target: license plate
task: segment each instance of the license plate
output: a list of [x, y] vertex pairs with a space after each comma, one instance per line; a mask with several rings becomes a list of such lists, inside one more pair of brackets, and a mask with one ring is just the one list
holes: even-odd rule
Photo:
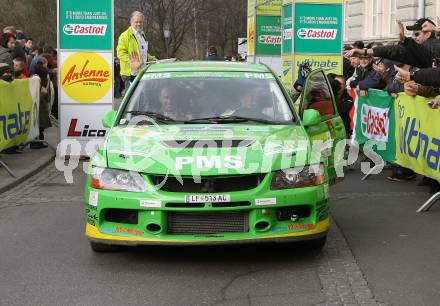
[[185, 195], [185, 203], [204, 203], [208, 202], [213, 203], [230, 202], [230, 195]]

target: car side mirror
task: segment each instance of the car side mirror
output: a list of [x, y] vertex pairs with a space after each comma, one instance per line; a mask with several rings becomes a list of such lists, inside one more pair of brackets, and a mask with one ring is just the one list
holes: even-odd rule
[[102, 123], [105, 128], [110, 128], [113, 126], [117, 116], [117, 112], [113, 110], [109, 110], [111, 111], [106, 112], [103, 118], [102, 119]]
[[322, 121], [320, 113], [317, 110], [313, 109], [305, 109], [303, 113], [303, 125], [306, 127], [313, 126], [318, 124]]

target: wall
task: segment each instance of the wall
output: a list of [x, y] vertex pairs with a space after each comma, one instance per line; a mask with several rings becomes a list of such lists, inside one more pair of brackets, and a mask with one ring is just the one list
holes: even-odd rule
[[[390, 41], [398, 39], [397, 25], [391, 19], [392, 4], [393, 0], [345, 0], [345, 31], [344, 42], [353, 42], [357, 40], [372, 41]], [[405, 25], [413, 24], [418, 18], [418, 0], [395, 0], [396, 6], [396, 18], [402, 20]], [[436, 16], [440, 16], [440, 1], [432, 0], [425, 0], [425, 16], [434, 20]], [[373, 9], [374, 1], [378, 1], [381, 12], [378, 16], [378, 33], [374, 36], [373, 29]]]

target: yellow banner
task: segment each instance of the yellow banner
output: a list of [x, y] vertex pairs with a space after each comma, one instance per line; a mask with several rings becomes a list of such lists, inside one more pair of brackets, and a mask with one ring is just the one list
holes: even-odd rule
[[0, 79], [0, 152], [7, 148], [25, 143], [31, 130], [33, 125], [34, 117], [38, 120], [38, 110], [33, 111], [34, 102], [33, 101], [30, 88], [30, 79], [25, 79], [21, 80], [15, 80], [12, 82], [6, 82]]
[[256, 0], [248, 0], [248, 9], [247, 16], [254, 16], [255, 14], [255, 10]]
[[253, 16], [248, 18], [248, 27], [247, 25], [248, 33], [248, 50], [247, 54], [248, 56], [252, 56], [255, 55], [255, 34], [256, 36], [255, 29], [255, 16]]
[[432, 109], [427, 105], [428, 99], [420, 96], [412, 97], [408, 96], [401, 92], [395, 100], [396, 120], [396, 163], [404, 167], [409, 168], [422, 175], [427, 176], [440, 181], [440, 174], [439, 170], [440, 158], [440, 130], [436, 125], [440, 120], [440, 109]]
[[256, 3], [256, 11], [257, 15], [266, 15], [279, 16], [281, 15], [281, 11], [282, 1], [280, 0], [257, 0]]
[[294, 55], [291, 54], [287, 55], [282, 55], [282, 70], [281, 79], [286, 87], [290, 89], [293, 85], [293, 56]]
[[326, 74], [331, 73], [342, 74], [343, 64], [343, 60], [341, 55], [321, 55], [309, 54], [311, 55], [305, 54], [296, 54], [294, 60], [294, 72], [293, 79], [296, 80], [298, 75], [298, 71], [299, 65], [309, 61], [312, 70], [320, 69], [324, 70]]

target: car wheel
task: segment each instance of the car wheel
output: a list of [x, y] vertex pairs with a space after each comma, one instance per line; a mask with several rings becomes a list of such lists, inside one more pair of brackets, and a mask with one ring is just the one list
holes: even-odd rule
[[117, 252], [121, 250], [121, 249], [119, 246], [108, 244], [99, 243], [91, 241], [90, 242], [90, 246], [93, 251], [99, 253], [113, 252]]

